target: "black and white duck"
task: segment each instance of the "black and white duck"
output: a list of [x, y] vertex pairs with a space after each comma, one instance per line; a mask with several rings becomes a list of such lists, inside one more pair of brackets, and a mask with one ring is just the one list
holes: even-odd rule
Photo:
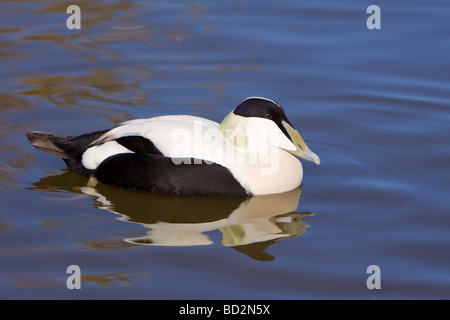
[[189, 195], [245, 196], [282, 193], [295, 189], [301, 184], [303, 177], [303, 167], [298, 157], [320, 164], [320, 158], [309, 149], [300, 135], [293, 127], [281, 105], [270, 99], [258, 97], [249, 97], [243, 101], [219, 123], [200, 117], [185, 115], [162, 116], [126, 121], [111, 129], [92, 132], [76, 136], [64, 136], [38, 131], [27, 132], [27, 137], [33, 146], [42, 151], [61, 157], [72, 171], [91, 178], [99, 182], [126, 189], [160, 194]]

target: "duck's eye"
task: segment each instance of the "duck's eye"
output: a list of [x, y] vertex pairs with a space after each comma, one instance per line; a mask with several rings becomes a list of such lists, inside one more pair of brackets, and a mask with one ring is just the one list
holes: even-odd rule
[[272, 119], [272, 115], [269, 113], [265, 113], [264, 116], [266, 119]]

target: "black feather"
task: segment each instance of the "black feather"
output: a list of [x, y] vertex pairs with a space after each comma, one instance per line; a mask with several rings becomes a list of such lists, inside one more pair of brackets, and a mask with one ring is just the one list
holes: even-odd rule
[[66, 163], [72, 171], [85, 176], [89, 176], [93, 174], [93, 170], [86, 169], [81, 162], [83, 153], [90, 147], [92, 143], [109, 130], [102, 130], [73, 137], [61, 136], [50, 133], [36, 131], [28, 132], [26, 135], [31, 144], [38, 149], [47, 153], [61, 157]]
[[249, 195], [246, 191], [233, 176], [228, 169], [216, 163], [208, 164], [197, 159], [187, 158], [181, 164], [177, 164], [170, 158], [156, 155], [128, 153], [130, 154], [120, 154], [112, 156], [103, 161], [94, 173], [95, 178], [100, 182], [126, 189], [160, 194], [183, 195], [206, 195], [229, 196], [245, 196]]
[[124, 136], [126, 137], [121, 137], [115, 140], [120, 144], [129, 150], [136, 153], [145, 153], [149, 154], [162, 155], [162, 154], [149, 139], [145, 138], [141, 136]]

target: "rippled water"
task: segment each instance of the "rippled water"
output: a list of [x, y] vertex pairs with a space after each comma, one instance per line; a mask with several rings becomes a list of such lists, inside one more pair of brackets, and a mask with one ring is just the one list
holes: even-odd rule
[[[368, 30], [366, 9], [373, 2], [355, 1], [113, 1], [77, 1], [81, 9], [81, 30], [66, 29], [68, 3], [52, 1], [0, 1], [0, 82], [0, 299], [24, 299], [97, 298], [194, 299], [391, 299], [450, 298], [450, 149], [449, 145], [450, 103], [450, 6], [447, 1], [377, 1], [381, 11], [381, 30]], [[31, 129], [71, 135], [107, 128], [128, 119], [167, 114], [193, 114], [219, 121], [247, 96], [264, 96], [282, 103], [290, 119], [312, 149], [322, 158], [321, 166], [304, 162], [305, 175], [302, 187], [287, 194], [247, 199], [161, 197], [125, 191], [105, 186], [89, 187], [86, 179], [67, 171], [61, 160], [31, 148], [23, 134]], [[82, 276], [82, 290], [67, 290], [67, 266], [79, 265]], [[368, 265], [379, 265], [381, 272], [381, 289], [367, 289]]]

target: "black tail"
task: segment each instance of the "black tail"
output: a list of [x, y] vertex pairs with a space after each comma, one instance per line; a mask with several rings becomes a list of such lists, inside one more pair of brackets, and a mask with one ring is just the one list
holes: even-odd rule
[[92, 143], [109, 130], [103, 130], [89, 133], [73, 137], [71, 136], [62, 136], [50, 133], [37, 131], [33, 131], [26, 133], [26, 135], [31, 144], [38, 149], [45, 152], [62, 158], [73, 172], [86, 176], [90, 176], [93, 172], [93, 170], [86, 169], [82, 164], [82, 157], [84, 152], [90, 147]]
[[56, 135], [51, 133], [36, 131], [29, 131], [26, 135], [31, 144], [38, 149], [45, 152], [53, 155], [58, 156], [64, 159], [69, 159], [69, 155], [62, 148], [63, 143], [69, 138], [65, 136]]

